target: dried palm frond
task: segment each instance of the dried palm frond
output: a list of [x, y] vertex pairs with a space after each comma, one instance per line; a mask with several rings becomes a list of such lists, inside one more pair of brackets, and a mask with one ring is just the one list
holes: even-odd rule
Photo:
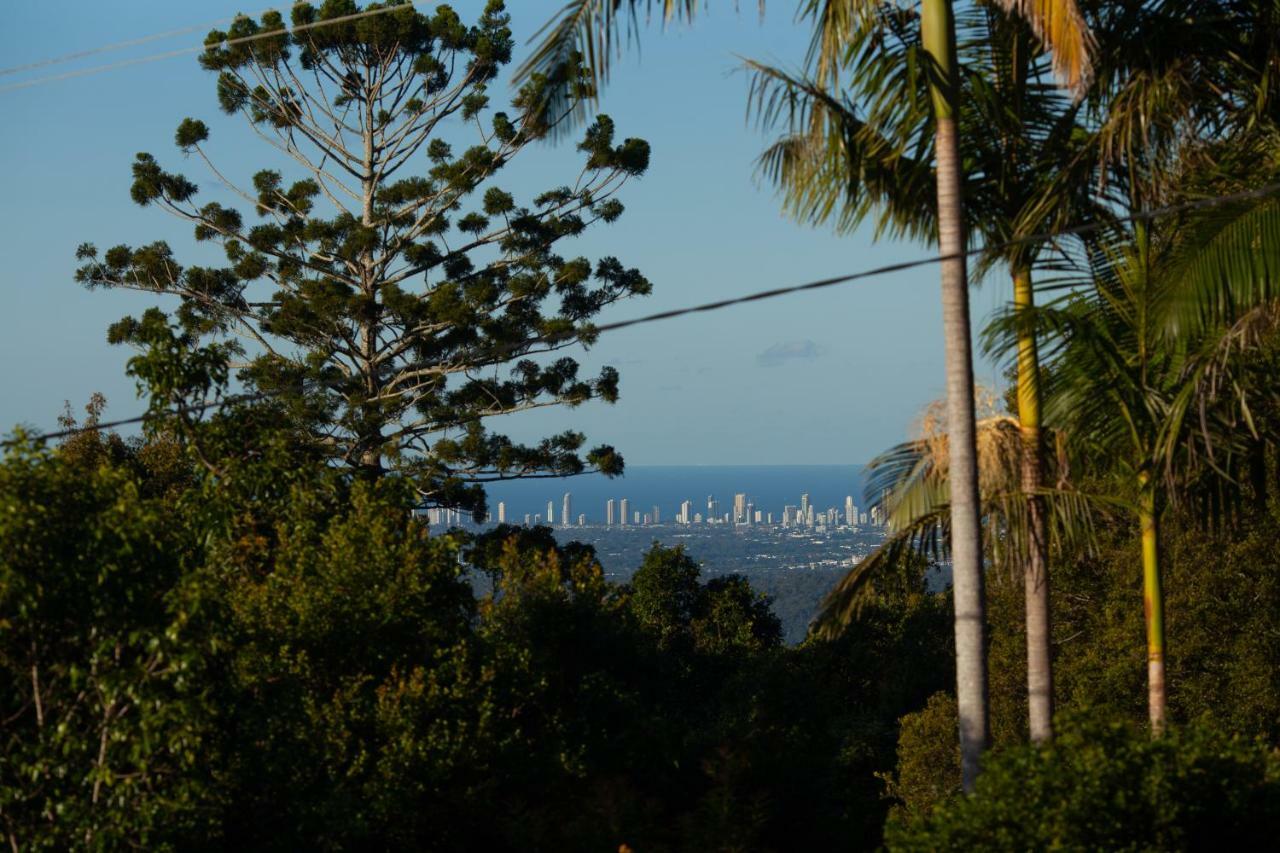
[[[872, 510], [886, 520], [887, 539], [843, 577], [824, 599], [811, 629], [820, 637], [837, 635], [857, 614], [874, 593], [875, 580], [910, 559], [937, 562], [947, 559], [949, 534], [949, 449], [944, 402], [936, 401], [926, 408], [917, 422], [915, 439], [894, 447], [871, 462], [866, 493]], [[1018, 420], [1000, 409], [998, 395], [980, 387], [975, 394], [979, 481], [988, 565], [1000, 571], [1021, 565], [1030, 547], [1030, 524], [1025, 493], [1021, 490], [1021, 465], [1025, 447]], [[1058, 485], [1038, 492], [1048, 511], [1051, 550], [1062, 553], [1089, 547], [1093, 540], [1093, 514], [1100, 499], [1072, 489], [1062, 441], [1050, 436], [1058, 451], [1048, 462], [1047, 480]]]

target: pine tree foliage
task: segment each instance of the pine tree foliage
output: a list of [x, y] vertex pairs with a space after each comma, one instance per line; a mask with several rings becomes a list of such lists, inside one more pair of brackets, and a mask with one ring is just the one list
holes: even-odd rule
[[[292, 33], [276, 11], [209, 34], [200, 64], [215, 75], [218, 103], [226, 114], [242, 117], [284, 165], [262, 168], [242, 187], [213, 161], [207, 124], [189, 117], [178, 126], [175, 144], [238, 197], [238, 206], [200, 199], [196, 184], [144, 152], [133, 163], [132, 198], [139, 205], [158, 207], [193, 225], [195, 240], [222, 248], [225, 265], [183, 264], [165, 241], [108, 249], [80, 246], [78, 280], [90, 287], [124, 288], [179, 297], [178, 320], [191, 335], [238, 340], [242, 381], [285, 401], [301, 435], [319, 444], [337, 462], [374, 476], [391, 470], [412, 478], [423, 505], [451, 505], [483, 513], [483, 483], [505, 478], [621, 471], [622, 458], [608, 445], [585, 450], [585, 436], [569, 431], [526, 447], [488, 429], [486, 419], [541, 407], [617, 399], [619, 378], [613, 367], [587, 378], [562, 350], [594, 342], [591, 318], [618, 300], [649, 293], [649, 281], [611, 256], [593, 262], [559, 253], [562, 245], [597, 223], [613, 223], [624, 211], [616, 193], [647, 168], [650, 147], [640, 138], [616, 142], [612, 120], [599, 115], [580, 139], [583, 167], [574, 180], [522, 201], [493, 182], [501, 171], [566, 117], [546, 110], [545, 87], [565, 83], [536, 76], [515, 93], [510, 112], [491, 108], [489, 87], [511, 57], [513, 41], [502, 2], [492, 0], [472, 26], [446, 5], [425, 16], [410, 5], [382, 14]], [[358, 13], [354, 2], [292, 6], [294, 27]], [[128, 318], [111, 329], [112, 341], [134, 343], [140, 324]], [[573, 91], [585, 98], [590, 87], [580, 70], [563, 67]], [[280, 36], [227, 46], [224, 41], [278, 31]]]

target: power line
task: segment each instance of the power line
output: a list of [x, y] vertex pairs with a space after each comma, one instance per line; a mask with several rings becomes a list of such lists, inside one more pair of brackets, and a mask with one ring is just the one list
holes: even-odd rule
[[[413, 0], [403, 4], [377, 8], [288, 28], [269, 31], [222, 41], [212, 44], [189, 47], [43, 77], [0, 86], [0, 92], [6, 92], [77, 77], [86, 76], [135, 65], [147, 63], [208, 50], [235, 46], [272, 38], [277, 38], [327, 26], [335, 25], [413, 7]], [[31, 68], [60, 63], [76, 58], [145, 42], [201, 28], [206, 24], [137, 39], [132, 42], [124, 42], [5, 70], [4, 74], [14, 73]]]
[[1221, 206], [1235, 202], [1264, 198], [1280, 191], [1280, 183], [1274, 183], [1257, 189], [1187, 202], [1054, 231], [1014, 238], [994, 245], [943, 255], [886, 265], [850, 274], [817, 280], [797, 285], [771, 289], [688, 307], [655, 313], [637, 318], [596, 326], [595, 330], [601, 333], [697, 313], [701, 313], [790, 294], [819, 289], [958, 259], [993, 253], [1031, 243], [1047, 242], [1064, 237], [1077, 236], [1105, 229], [1121, 223], [1145, 221], [1166, 215]]
[[258, 12], [249, 14], [240, 14], [203, 23], [184, 26], [180, 28], [101, 46], [11, 67], [0, 69], [0, 76], [6, 76], [69, 62], [104, 53], [111, 52], [207, 29], [234, 22], [242, 18], [255, 18], [275, 9], [265, 9]]
[[[84, 426], [27, 436], [23, 440], [35, 443], [71, 437], [90, 432], [94, 432], [142, 423], [150, 417], [150, 413], [142, 415], [105, 422], [99, 422]], [[270, 392], [259, 392], [251, 394], [237, 395], [210, 402], [187, 404], [167, 410], [167, 414], [178, 415], [215, 410], [231, 405], [271, 398], [277, 394]], [[17, 439], [11, 439], [0, 442], [0, 447], [10, 447], [18, 445], [21, 441]]]
[[[1146, 221], [1168, 215], [1223, 206], [1234, 202], [1262, 199], [1280, 192], [1280, 183], [1273, 183], [1256, 189], [1190, 201], [1053, 231], [1019, 237], [990, 246], [881, 266], [845, 275], [815, 280], [801, 284], [760, 291], [740, 296], [652, 314], [592, 327], [597, 334], [699, 313], [705, 313], [733, 306], [872, 278], [958, 259], [996, 252], [1017, 246], [1095, 232], [1118, 224]], [[24, 437], [34, 443], [74, 436], [83, 433], [142, 423], [153, 415], [147, 414], [119, 420]], [[220, 409], [226, 406], [279, 396], [277, 392], [258, 392], [207, 403], [186, 405], [170, 410], [169, 414], [176, 415]], [[573, 335], [564, 335], [558, 338], [537, 338], [509, 346], [513, 350], [538, 342], [554, 343], [568, 340]], [[0, 442], [0, 447], [11, 447], [21, 443], [16, 438]]]

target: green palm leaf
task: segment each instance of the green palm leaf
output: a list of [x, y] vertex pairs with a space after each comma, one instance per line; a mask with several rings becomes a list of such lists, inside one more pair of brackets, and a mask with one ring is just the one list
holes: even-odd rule
[[1253, 306], [1280, 298], [1280, 199], [1267, 198], [1212, 209], [1201, 213], [1181, 227], [1168, 264], [1168, 276], [1173, 283], [1167, 305], [1166, 332], [1173, 337], [1197, 336], [1218, 325], [1230, 324]]

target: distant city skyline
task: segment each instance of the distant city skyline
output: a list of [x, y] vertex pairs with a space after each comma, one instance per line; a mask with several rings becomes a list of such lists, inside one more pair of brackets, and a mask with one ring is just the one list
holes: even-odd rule
[[[508, 523], [521, 524], [525, 513], [545, 524], [548, 502], [555, 502], [553, 514], [557, 528], [566, 518], [575, 523], [581, 514], [593, 526], [607, 523], [607, 502], [614, 501], [614, 523], [621, 526], [621, 500], [627, 499], [627, 527], [645, 523], [645, 518], [670, 526], [688, 514], [689, 520], [715, 518], [734, 513], [734, 497], [741, 494], [751, 506], [752, 522], [758, 511], [761, 524], [779, 523], [788, 504], [796, 514], [803, 501], [815, 505], [815, 512], [833, 507], [845, 518], [847, 496], [865, 513], [863, 466], [846, 465], [814, 466], [628, 466], [625, 475], [617, 478], [589, 475], [551, 479], [511, 480], [488, 485], [488, 518], [495, 522], [501, 512]], [[564, 495], [570, 495], [569, 514], [564, 513]]]
[[[565, 492], [561, 497], [561, 512], [557, 523], [554, 499], [547, 499], [545, 514], [523, 514], [523, 525], [528, 526], [544, 524], [555, 528], [598, 526], [608, 527], [663, 526], [660, 505], [655, 504], [649, 513], [631, 509], [629, 497], [613, 497], [605, 499], [599, 520], [594, 522], [589, 513], [571, 514], [573, 492]], [[833, 505], [818, 512], [810, 500], [809, 492], [800, 493], [799, 505], [784, 504], [777, 516], [777, 524], [784, 528], [797, 527], [822, 528], [882, 526], [882, 520], [874, 507], [869, 513], [861, 511], [852, 495], [846, 495], [842, 506]], [[748, 492], [735, 492], [733, 499], [733, 510], [722, 514], [718, 512], [719, 502], [714, 495], [707, 495], [707, 515], [692, 512], [693, 500], [686, 498], [679, 502], [679, 511], [674, 515], [672, 523], [678, 527], [704, 524], [744, 526], [775, 525], [775, 515], [772, 511], [757, 509]], [[446, 526], [465, 523], [466, 518], [456, 510], [433, 508], [426, 513], [431, 524]], [[494, 524], [510, 524], [505, 501], [498, 501], [496, 509], [485, 521]]]

